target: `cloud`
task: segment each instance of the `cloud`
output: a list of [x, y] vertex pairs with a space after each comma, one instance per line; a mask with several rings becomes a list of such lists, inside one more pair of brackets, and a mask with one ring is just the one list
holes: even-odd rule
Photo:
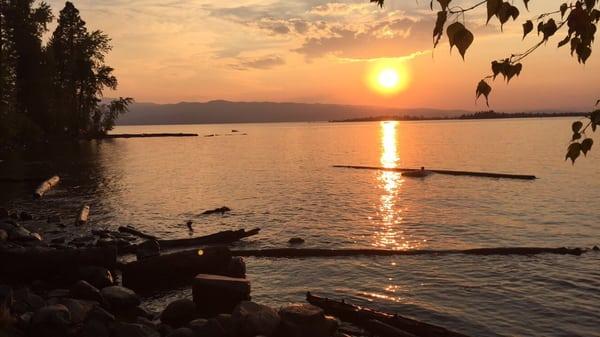
[[269, 69], [281, 65], [286, 64], [283, 58], [277, 55], [269, 55], [264, 57], [254, 58], [248, 58], [240, 59], [238, 63], [229, 65], [234, 69], [238, 70], [261, 69]]

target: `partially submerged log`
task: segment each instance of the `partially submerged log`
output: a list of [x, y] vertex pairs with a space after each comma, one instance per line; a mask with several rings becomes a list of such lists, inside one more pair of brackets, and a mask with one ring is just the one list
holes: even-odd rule
[[202, 214], [203, 215], [208, 215], [212, 214], [219, 213], [222, 215], [227, 212], [230, 212], [231, 210], [230, 208], [226, 206], [223, 206], [221, 207], [209, 210], [204, 211]]
[[[428, 169], [425, 171], [441, 174], [459, 176], [468, 176], [479, 177], [496, 178], [511, 179], [530, 180], [534, 180], [538, 178], [533, 175], [510, 174], [500, 173], [480, 172], [462, 171], [446, 170], [432, 169]], [[406, 168], [389, 168], [381, 167], [365, 166], [343, 165], [335, 165], [332, 167], [339, 168], [361, 169], [366, 170], [378, 170], [398, 172], [412, 172], [419, 171], [422, 169]]]
[[117, 257], [116, 250], [112, 247], [103, 247], [101, 248], [65, 249], [35, 248], [4, 250], [0, 251], [0, 278], [16, 281], [26, 282], [36, 280], [45, 280], [57, 278], [67, 278], [76, 273], [79, 267], [92, 266], [98, 266], [110, 269], [116, 267]]
[[229, 249], [225, 247], [210, 247], [208, 248], [183, 251], [175, 253], [162, 255], [146, 259], [128, 263], [121, 266], [123, 285], [134, 290], [144, 292], [168, 288], [172, 288], [177, 286], [191, 284], [194, 278], [198, 274], [211, 274], [224, 275], [231, 260], [231, 255]]
[[88, 205], [83, 205], [79, 212], [76, 223], [78, 226], [85, 225], [89, 220], [90, 206]]
[[46, 193], [58, 184], [60, 180], [59, 176], [55, 175], [42, 183], [39, 186], [35, 191], [34, 194], [34, 198], [38, 199], [42, 198], [45, 193]]
[[143, 133], [141, 134], [107, 134], [97, 138], [100, 139], [105, 139], [126, 138], [151, 138], [174, 137], [196, 137], [199, 135], [195, 133]]
[[141, 238], [150, 240], [154, 240], [158, 239], [155, 236], [141, 232], [132, 226], [128, 225], [126, 226], [120, 226], [117, 231], [121, 232], [128, 233]]
[[217, 244], [229, 244], [247, 237], [259, 234], [260, 228], [256, 228], [248, 231], [244, 229], [234, 231], [232, 230], [228, 230], [204, 236], [193, 238], [163, 240], [158, 240], [158, 241], [162, 249], [169, 248], [175, 248]]
[[[373, 332], [386, 333], [382, 336], [399, 337], [405, 337], [413, 335], [420, 337], [467, 337], [467, 335], [451, 331], [445, 328], [431, 324], [425, 323], [398, 315], [381, 312], [375, 310], [328, 299], [312, 295], [310, 292], [306, 294], [308, 302], [323, 309], [326, 313], [339, 318], [344, 321], [350, 322]], [[397, 334], [393, 334], [395, 330], [390, 328], [398, 329]], [[401, 332], [406, 332], [406, 335], [402, 335]]]
[[498, 248], [482, 248], [459, 250], [431, 250], [425, 249], [405, 250], [365, 249], [336, 249], [300, 248], [281, 248], [269, 249], [247, 250], [236, 250], [232, 251], [233, 256], [273, 257], [290, 258], [317, 257], [334, 257], [357, 256], [382, 256], [437, 255], [463, 254], [470, 255], [528, 255], [549, 254], [572, 255], [580, 255], [587, 251], [581, 248], [568, 248], [564, 247], [558, 248], [528, 247], [500, 247]]

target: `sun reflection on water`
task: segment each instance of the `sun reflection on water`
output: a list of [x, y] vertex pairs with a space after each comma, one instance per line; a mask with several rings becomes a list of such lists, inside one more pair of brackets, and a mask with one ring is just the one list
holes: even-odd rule
[[[382, 190], [377, 215], [380, 220], [379, 229], [375, 234], [373, 246], [381, 248], [398, 250], [415, 248], [405, 237], [402, 227], [402, 210], [399, 204], [399, 193], [404, 180], [399, 172], [385, 171], [381, 171], [378, 177], [379, 185]], [[381, 122], [380, 126], [381, 130], [381, 152], [380, 161], [382, 166], [386, 168], [396, 168], [400, 159], [397, 147], [397, 133], [398, 121], [390, 121], [388, 122]]]

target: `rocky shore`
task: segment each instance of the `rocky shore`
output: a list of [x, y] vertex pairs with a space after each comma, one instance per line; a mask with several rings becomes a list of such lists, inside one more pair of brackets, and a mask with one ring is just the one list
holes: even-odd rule
[[[133, 233], [103, 229], [91, 230], [89, 235], [73, 235], [67, 231], [59, 216], [37, 217], [26, 212], [0, 208], [0, 336], [65, 337], [247, 337], [261, 336], [286, 337], [319, 337], [346, 336], [338, 330], [341, 321], [325, 314], [321, 308], [307, 303], [300, 303], [274, 308], [251, 301], [251, 282], [245, 278], [246, 266], [242, 257], [232, 257], [227, 247], [202, 248], [170, 254], [161, 254], [160, 244], [151, 238], [141, 239]], [[135, 289], [149, 291], [169, 284], [182, 281], [192, 288], [192, 298], [181, 298], [167, 304], [161, 312], [153, 312], [144, 308], [142, 295]], [[33, 230], [40, 221], [45, 222], [46, 232], [40, 234]], [[136, 254], [123, 259], [116, 253], [120, 250]], [[155, 284], [154, 278], [164, 281]], [[123, 285], [132, 284], [134, 290]], [[55, 228], [48, 230], [49, 224]]]

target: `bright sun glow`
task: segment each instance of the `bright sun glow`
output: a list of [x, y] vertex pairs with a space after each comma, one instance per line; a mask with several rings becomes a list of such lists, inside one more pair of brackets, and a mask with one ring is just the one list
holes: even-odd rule
[[391, 95], [399, 93], [407, 88], [409, 81], [409, 75], [407, 67], [403, 63], [393, 62], [377, 63], [369, 70], [368, 83], [372, 90], [384, 95]]

